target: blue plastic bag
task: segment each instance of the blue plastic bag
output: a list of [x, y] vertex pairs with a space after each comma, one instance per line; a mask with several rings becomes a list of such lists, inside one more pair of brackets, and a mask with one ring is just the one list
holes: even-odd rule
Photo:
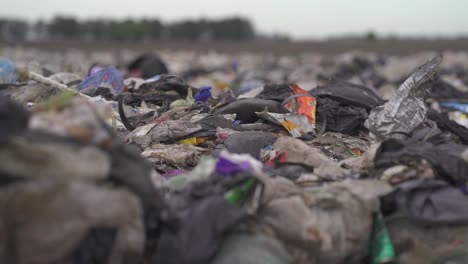
[[93, 88], [97, 88], [104, 87], [109, 88], [113, 94], [119, 94], [123, 92], [125, 87], [124, 84], [124, 80], [121, 72], [114, 67], [110, 66], [101, 70], [100, 70], [89, 76], [78, 86], [78, 90], [81, 91]]
[[15, 67], [13, 62], [6, 58], [2, 57], [0, 57], [0, 84], [5, 84], [14, 83], [16, 80]]

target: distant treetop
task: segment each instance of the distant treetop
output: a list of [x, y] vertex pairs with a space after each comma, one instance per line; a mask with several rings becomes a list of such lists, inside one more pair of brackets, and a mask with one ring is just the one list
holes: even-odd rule
[[50, 40], [77, 39], [90, 41], [101, 40], [156, 40], [160, 39], [181, 40], [247, 40], [254, 39], [257, 35], [252, 24], [248, 19], [241, 17], [231, 17], [220, 19], [212, 19], [184, 20], [172, 23], [164, 23], [158, 19], [150, 19], [146, 18], [138, 19], [95, 19], [79, 20], [71, 16], [66, 16], [60, 15], [47, 22], [43, 21], [38, 21], [35, 23], [29, 23], [16, 19], [0, 19], [0, 39], [7, 41], [42, 40]]

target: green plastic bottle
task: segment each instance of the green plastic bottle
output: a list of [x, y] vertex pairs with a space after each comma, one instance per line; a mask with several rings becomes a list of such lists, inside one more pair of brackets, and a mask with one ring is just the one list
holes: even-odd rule
[[370, 251], [371, 255], [371, 263], [376, 264], [389, 263], [395, 260], [395, 251], [390, 237], [387, 229], [385, 225], [383, 217], [380, 212], [374, 215], [372, 232], [371, 241], [371, 247]]

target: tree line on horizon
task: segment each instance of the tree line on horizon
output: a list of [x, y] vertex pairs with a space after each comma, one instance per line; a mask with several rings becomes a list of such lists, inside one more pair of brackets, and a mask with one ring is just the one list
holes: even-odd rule
[[170, 23], [165, 23], [158, 19], [154, 18], [130, 19], [95, 19], [79, 20], [71, 16], [64, 16], [60, 15], [55, 17], [49, 21], [39, 21], [32, 23], [19, 19], [4, 19], [0, 18], [0, 40], [11, 42], [18, 42], [32, 40], [74, 40], [97, 41], [131, 41], [158, 40], [162, 39], [169, 40], [251, 40], [258, 37], [253, 25], [248, 19], [241, 17], [231, 17], [219, 19], [188, 19]]

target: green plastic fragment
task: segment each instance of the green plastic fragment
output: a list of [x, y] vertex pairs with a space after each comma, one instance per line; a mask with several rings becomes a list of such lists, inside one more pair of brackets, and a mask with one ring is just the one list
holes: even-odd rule
[[247, 180], [244, 184], [229, 191], [224, 195], [224, 198], [229, 202], [233, 204], [237, 203], [244, 198], [247, 194], [255, 185], [255, 180], [251, 178]]

